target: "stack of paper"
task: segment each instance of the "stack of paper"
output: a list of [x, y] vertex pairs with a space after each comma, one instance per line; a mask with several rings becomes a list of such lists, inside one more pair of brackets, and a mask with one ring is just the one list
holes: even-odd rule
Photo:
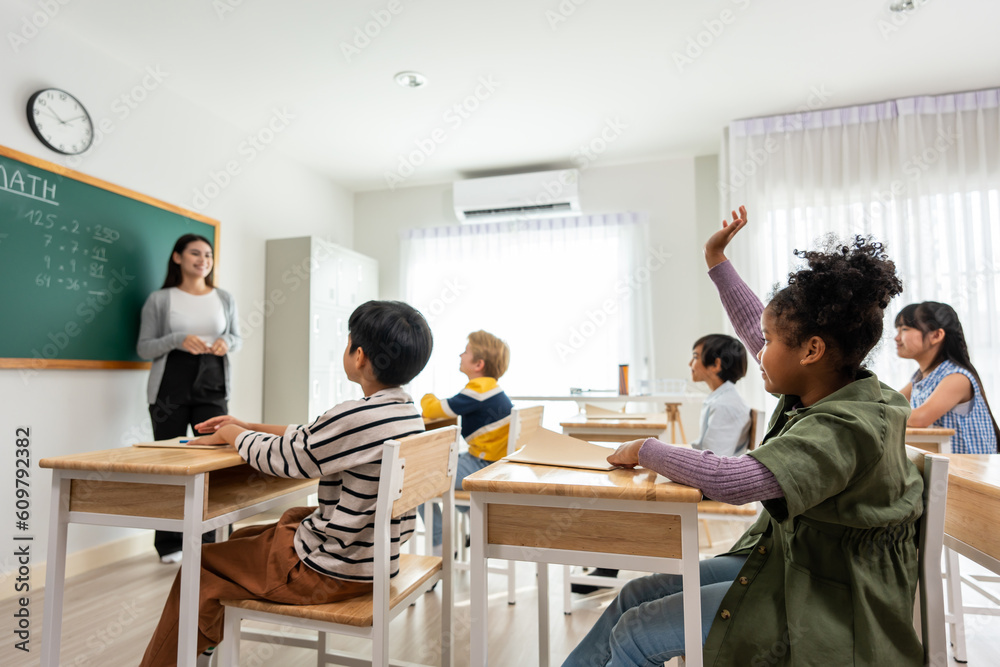
[[226, 443], [218, 445], [198, 445], [186, 444], [194, 438], [182, 437], [177, 437], [172, 439], [149, 442], [135, 443], [132, 446], [139, 447], [153, 447], [172, 448], [195, 449], [217, 449], [230, 446]]
[[614, 448], [606, 447], [544, 429], [540, 427], [528, 440], [525, 445], [503, 460], [530, 464], [580, 468], [596, 470], [610, 470], [615, 467], [607, 461], [607, 457], [614, 452]]

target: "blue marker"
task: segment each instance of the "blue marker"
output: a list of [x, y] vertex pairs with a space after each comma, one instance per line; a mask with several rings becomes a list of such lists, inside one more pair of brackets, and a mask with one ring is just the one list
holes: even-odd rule
[[178, 443], [185, 444], [191, 441], [191, 439], [180, 439]]

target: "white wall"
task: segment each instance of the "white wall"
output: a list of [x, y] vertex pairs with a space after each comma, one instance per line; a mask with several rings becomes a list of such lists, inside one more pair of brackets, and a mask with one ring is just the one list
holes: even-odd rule
[[[270, 238], [316, 234], [330, 235], [341, 245], [352, 246], [353, 193], [280, 154], [281, 134], [251, 160], [239, 147], [249, 133], [257, 133], [270, 121], [272, 109], [261, 109], [259, 127], [237, 129], [170, 91], [169, 65], [160, 62], [124, 63], [60, 30], [55, 21], [12, 54], [9, 45], [0, 61], [0, 144], [80, 171], [170, 203], [197, 210], [222, 222], [216, 283], [235, 294], [242, 319], [246, 320], [263, 298], [264, 240]], [[45, 560], [51, 474], [36, 467], [39, 458], [126, 445], [150, 430], [146, 401], [146, 370], [46, 370], [27, 378], [18, 370], [0, 369], [0, 449], [8, 458], [0, 467], [12, 467], [14, 430], [18, 426], [32, 427], [32, 503], [33, 565]], [[49, 86], [63, 88], [77, 96], [89, 110], [97, 125], [112, 129], [77, 162], [55, 154], [39, 144], [26, 123], [25, 106], [30, 93]], [[263, 327], [245, 331], [244, 349], [233, 356], [234, 391], [230, 401], [230, 412], [255, 420], [261, 418]], [[10, 583], [14, 500], [12, 474], [0, 478], [0, 546], [0, 597]], [[193, 207], [194, 190], [210, 183], [210, 171], [220, 171], [228, 161], [236, 161], [241, 172], [204, 208]], [[124, 528], [72, 527], [69, 534], [70, 553], [134, 533]], [[0, 7], [0, 25], [20, 26], [22, 15], [8, 4]], [[142, 99], [131, 110], [119, 99], [135, 90]], [[147, 67], [160, 70], [159, 81], [148, 75]], [[3, 326], [26, 326], [5, 318]], [[164, 268], [170, 248], [163, 248]]]
[[[718, 218], [717, 157], [706, 158], [687, 158], [614, 166], [594, 166], [580, 173], [580, 194], [583, 207], [587, 213], [633, 211], [647, 212], [650, 220], [650, 241], [653, 248], [661, 248], [671, 256], [669, 262], [651, 277], [654, 318], [655, 376], [663, 378], [687, 378], [691, 343], [704, 333], [718, 330], [722, 321], [722, 312], [715, 291], [705, 273], [701, 247], [714, 228]], [[399, 233], [405, 229], [458, 224], [451, 206], [451, 186], [447, 184], [433, 185], [360, 193], [355, 196], [355, 250], [379, 260], [382, 298], [399, 298]]]

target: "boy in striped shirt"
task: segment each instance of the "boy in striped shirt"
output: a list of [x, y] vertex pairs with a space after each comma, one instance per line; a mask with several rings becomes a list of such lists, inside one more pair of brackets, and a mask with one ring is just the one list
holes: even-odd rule
[[[228, 415], [214, 418], [198, 425], [199, 432], [210, 433], [189, 444], [231, 444], [253, 468], [265, 474], [289, 478], [319, 478], [318, 508], [290, 508], [276, 524], [246, 527], [234, 532], [228, 541], [202, 546], [198, 652], [214, 647], [222, 639], [223, 611], [219, 599], [260, 599], [287, 604], [324, 604], [368, 593], [372, 590], [374, 550], [374, 520], [383, 442], [424, 431], [421, 413], [401, 386], [409, 382], [424, 368], [432, 350], [432, 334], [423, 316], [404, 302], [370, 301], [357, 308], [349, 318], [349, 334], [343, 361], [348, 378], [361, 386], [365, 398], [337, 404], [310, 424], [285, 426], [246, 423]], [[179, 571], [141, 666], [177, 664], [180, 575]], [[413, 533], [415, 518], [413, 513], [392, 521], [391, 576], [398, 572], [399, 546]]]

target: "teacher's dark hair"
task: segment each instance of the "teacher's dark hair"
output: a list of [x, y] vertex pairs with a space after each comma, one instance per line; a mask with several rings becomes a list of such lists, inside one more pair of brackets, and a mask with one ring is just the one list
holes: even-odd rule
[[[173, 260], [173, 253], [182, 254], [189, 244], [195, 241], [201, 241], [207, 243], [211, 249], [213, 244], [203, 236], [191, 233], [183, 235], [177, 240], [168, 260], [167, 274], [161, 289], [179, 286], [182, 282], [182, 276], [180, 265]], [[210, 287], [214, 287], [213, 281], [214, 275], [214, 260], [212, 270], [206, 277], [206, 284]]]
[[429, 359], [433, 346], [433, 339], [429, 325], [419, 311], [405, 303], [397, 301], [369, 301], [357, 307], [348, 320], [351, 353], [361, 348], [372, 364], [375, 377], [380, 383], [389, 386], [398, 386], [408, 383], [422, 371]]

